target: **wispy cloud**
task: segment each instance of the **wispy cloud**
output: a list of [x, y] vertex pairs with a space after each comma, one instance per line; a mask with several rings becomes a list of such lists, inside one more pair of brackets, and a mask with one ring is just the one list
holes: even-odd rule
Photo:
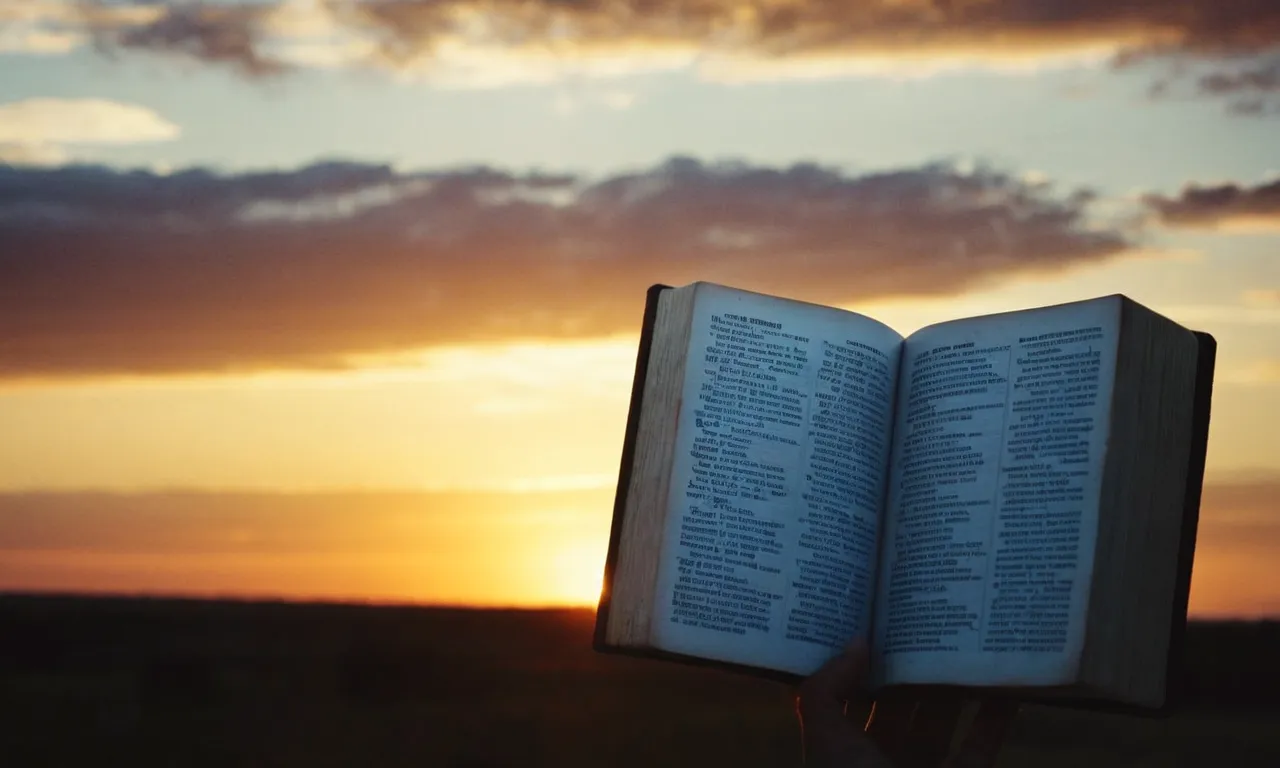
[[1174, 198], [1158, 194], [1148, 195], [1143, 199], [1165, 225], [1178, 227], [1215, 229], [1219, 228], [1280, 230], [1280, 179], [1251, 186], [1230, 182], [1213, 185], [1189, 184]]
[[406, 600], [487, 605], [539, 604], [592, 599], [591, 575], [601, 573], [606, 542], [610, 488], [595, 478], [583, 477], [515, 490], [476, 490], [447, 492], [286, 494], [282, 493], [0, 494], [0, 590], [56, 590], [85, 592], [166, 593]]
[[[412, 599], [480, 602], [537, 602], [577, 594], [571, 591], [556, 592], [546, 577], [555, 557], [579, 549], [602, 559], [607, 543], [612, 478], [588, 476], [542, 488], [538, 484], [505, 492], [271, 494], [267, 493], [0, 494], [0, 589], [203, 593]], [[1238, 482], [1208, 482], [1202, 501], [1193, 592], [1194, 613], [1260, 614], [1280, 604], [1280, 587], [1271, 575], [1280, 538], [1280, 480], [1273, 473]], [[566, 574], [580, 583], [585, 572], [599, 573], [601, 562]], [[460, 580], [459, 573], [484, 573], [486, 579]]]
[[0, 164], [5, 164], [17, 166], [54, 166], [66, 163], [70, 159], [67, 152], [62, 146], [43, 143], [8, 143], [0, 142]]
[[1280, 55], [1278, 51], [1275, 55], [1260, 60], [1248, 59], [1239, 65], [1223, 67], [1199, 78], [1198, 88], [1205, 94], [1230, 97], [1233, 111], [1239, 114], [1261, 116], [1280, 109]]
[[354, 357], [448, 344], [554, 338], [589, 338], [634, 331], [645, 286], [706, 279], [835, 304], [898, 295], [945, 295], [1006, 276], [1099, 262], [1129, 250], [1131, 233], [1091, 222], [1091, 194], [984, 167], [963, 169], [943, 163], [861, 175], [808, 164], [778, 168], [677, 158], [644, 171], [594, 179], [570, 175], [519, 174], [488, 168], [402, 173], [380, 166], [331, 163], [286, 172], [228, 175], [193, 169], [164, 175], [82, 167], [0, 172], [0, 377], [347, 366]]
[[617, 88], [599, 89], [582, 89], [562, 90], [556, 94], [551, 106], [558, 113], [564, 115], [573, 114], [584, 108], [601, 107], [616, 111], [630, 110], [637, 103], [638, 95], [634, 92]]
[[1181, 98], [1211, 98], [1225, 101], [1229, 112], [1239, 116], [1260, 117], [1280, 114], [1280, 47], [1272, 43], [1258, 48], [1246, 46], [1237, 51], [1221, 51], [1211, 55], [1178, 56], [1155, 50], [1146, 55], [1135, 54], [1121, 59], [1122, 65], [1151, 58], [1163, 65], [1163, 70], [1150, 87], [1149, 94], [1156, 99]]
[[1149, 60], [1223, 62], [1232, 65], [1200, 82], [1199, 91], [1246, 101], [1275, 90], [1273, 72], [1263, 63], [1280, 47], [1280, 7], [1265, 0], [1088, 0], [1051, 4], [1038, 0], [984, 0], [942, 3], [893, 0], [793, 3], [770, 0], [681, 0], [659, 3], [631, 0], [492, 2], [485, 0], [283, 0], [247, 3], [140, 3], [124, 7], [100, 0], [71, 4], [40, 0], [27, 4], [7, 0], [0, 13], [11, 38], [71, 40], [90, 39], [104, 52], [146, 51], [230, 66], [250, 75], [270, 75], [294, 66], [362, 66], [414, 73], [452, 84], [546, 82], [567, 76], [608, 77], [658, 69], [693, 68], [712, 79], [744, 80], [936, 71], [956, 66], [1027, 70], [1053, 63], [1113, 60], [1122, 65]]
[[1162, 310], [1174, 320], [1192, 326], [1203, 326], [1208, 324], [1228, 326], [1232, 325], [1247, 326], [1271, 326], [1280, 325], [1280, 307], [1252, 305], [1228, 304], [1187, 304], [1185, 305], [1167, 305]]
[[1280, 383], [1280, 359], [1264, 359], [1252, 361], [1243, 365], [1228, 368], [1216, 377], [1224, 383], [1239, 384], [1249, 386], [1257, 386], [1272, 385]]
[[171, 140], [179, 135], [179, 128], [151, 110], [140, 106], [98, 99], [44, 99], [26, 100], [0, 105], [0, 163], [45, 165], [66, 162], [69, 156], [68, 148], [80, 145], [116, 145]]
[[1244, 303], [1249, 306], [1274, 307], [1280, 307], [1280, 288], [1271, 288], [1269, 289], [1250, 289], [1242, 292], [1241, 298]]
[[84, 44], [87, 38], [74, 6], [70, 3], [55, 2], [51, 0], [0, 0], [0, 53], [17, 53], [43, 55], [64, 53]]
[[286, 67], [278, 58], [263, 50], [265, 42], [259, 30], [261, 23], [272, 11], [270, 6], [257, 4], [176, 4], [166, 6], [152, 18], [133, 23], [119, 23], [119, 16], [91, 20], [89, 26], [96, 44], [108, 51], [157, 51], [209, 63], [231, 65], [251, 76], [263, 76], [281, 73]]

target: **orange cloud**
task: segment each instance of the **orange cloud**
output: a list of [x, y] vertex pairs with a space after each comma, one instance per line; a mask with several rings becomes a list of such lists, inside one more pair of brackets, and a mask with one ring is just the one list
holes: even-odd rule
[[1083, 0], [1055, 3], [1038, 0], [972, 0], [960, 3], [919, 0], [840, 0], [793, 2], [786, 0], [585, 0], [570, 3], [553, 0], [334, 0], [306, 5], [278, 0], [259, 3], [197, 4], [150, 1], [124, 7], [102, 0], [66, 5], [45, 0], [33, 0], [0, 17], [10, 28], [8, 37], [41, 51], [39, 42], [92, 40], [98, 50], [111, 54], [142, 51], [230, 67], [250, 76], [272, 75], [300, 66], [356, 66], [418, 72], [442, 81], [476, 85], [544, 81], [566, 75], [615, 76], [659, 69], [699, 67], [705, 77], [734, 79], [831, 76], [867, 70], [865, 65], [918, 68], [922, 59], [996, 65], [1074, 55], [1126, 64], [1155, 58], [1165, 62], [1207, 61], [1211, 68], [1195, 82], [1198, 93], [1228, 96], [1238, 112], [1265, 111], [1263, 99], [1277, 92], [1275, 56], [1280, 45], [1280, 8], [1265, 0]]
[[197, 169], [165, 176], [91, 168], [0, 170], [0, 376], [56, 376], [345, 366], [353, 355], [385, 353], [442, 344], [598, 336], [634, 332], [647, 285], [711, 280], [833, 304], [894, 295], [948, 294], [1010, 274], [1061, 269], [1114, 257], [1131, 247], [1127, 232], [1091, 224], [1087, 191], [1057, 193], [1050, 185], [985, 168], [966, 172], [945, 164], [858, 175], [812, 165], [776, 168], [675, 159], [649, 170], [601, 179], [510, 173], [485, 168], [404, 174], [377, 166], [326, 164], [289, 172], [221, 176]]
[[[384, 493], [314, 494], [220, 493], [78, 494], [42, 493], [0, 495], [0, 590], [108, 591], [359, 599], [388, 599], [446, 603], [537, 604], [590, 601], [596, 591], [608, 535], [612, 488], [516, 493]], [[1280, 616], [1280, 585], [1272, 576], [1280, 552], [1280, 476], [1271, 475], [1244, 482], [1211, 482], [1205, 486], [1190, 608], [1196, 616]]]
[[1203, 497], [1191, 596], [1191, 612], [1203, 616], [1280, 616], [1280, 586], [1274, 578], [1275, 565], [1280, 549], [1280, 477], [1265, 475], [1251, 480], [1206, 484]]
[[599, 593], [612, 493], [608, 488], [589, 491], [516, 493], [207, 494], [201, 493], [0, 495], [0, 591], [58, 591], [282, 597], [296, 599], [345, 599], [488, 605], [592, 604]]

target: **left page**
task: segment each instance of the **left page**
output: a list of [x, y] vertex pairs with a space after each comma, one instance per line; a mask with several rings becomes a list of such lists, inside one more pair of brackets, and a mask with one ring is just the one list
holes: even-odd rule
[[855, 635], [868, 633], [879, 528], [885, 488], [901, 337], [886, 325], [853, 313], [698, 283], [688, 361], [676, 437], [675, 460], [655, 598], [654, 646], [672, 652], [802, 674], [812, 671]]

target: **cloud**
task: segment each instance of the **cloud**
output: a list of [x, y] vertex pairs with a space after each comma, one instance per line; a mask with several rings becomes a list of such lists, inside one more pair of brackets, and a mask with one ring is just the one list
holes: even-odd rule
[[607, 539], [612, 488], [593, 487], [582, 491], [277, 494], [268, 493], [0, 494], [0, 590], [151, 593], [377, 600], [381, 599], [489, 605], [587, 601], [602, 570]]
[[15, 165], [46, 165], [65, 162], [68, 156], [67, 145], [116, 145], [170, 140], [180, 135], [178, 127], [145, 107], [98, 99], [68, 99], [35, 98], [0, 105], [0, 162]]
[[42, 55], [64, 53], [84, 43], [84, 36], [75, 22], [75, 14], [71, 5], [43, 0], [0, 0], [0, 53], [18, 53]]
[[600, 103], [613, 110], [624, 111], [633, 107], [637, 100], [637, 95], [632, 92], [616, 89], [611, 89], [600, 93], [598, 98]]
[[102, 23], [90, 23], [95, 44], [108, 51], [138, 50], [161, 53], [208, 63], [229, 65], [250, 76], [266, 76], [284, 72], [285, 64], [263, 50], [264, 44], [259, 31], [262, 21], [272, 10], [270, 5], [242, 5], [182, 4], [165, 6], [154, 18], [136, 24]]
[[383, 166], [331, 163], [282, 172], [222, 176], [199, 169], [160, 175], [86, 167], [0, 170], [0, 377], [344, 366], [356, 355], [384, 354], [437, 345], [635, 333], [644, 290], [650, 283], [713, 280], [832, 304], [897, 295], [947, 294], [1016, 273], [1056, 270], [1112, 258], [1131, 247], [1130, 234], [1090, 223], [1088, 191], [1059, 192], [1047, 183], [983, 167], [962, 170], [944, 163], [861, 175], [807, 164], [777, 168], [676, 158], [652, 168], [598, 179], [541, 173], [519, 175], [487, 167], [402, 174]]
[[1271, 308], [1280, 307], [1280, 289], [1271, 288], [1273, 289], [1251, 289], [1243, 291], [1241, 295], [1242, 302], [1248, 306], [1255, 307], [1264, 307]]
[[1280, 477], [1274, 471], [1260, 473], [1249, 479], [1210, 481], [1205, 484], [1197, 541], [1191, 599], [1191, 612], [1200, 615], [1234, 615], [1241, 616], [1276, 615], [1280, 608], [1280, 590], [1271, 576], [1280, 546]]
[[1280, 179], [1250, 187], [1231, 182], [1215, 185], [1189, 184], [1175, 198], [1152, 193], [1143, 200], [1165, 226], [1212, 229], [1223, 228], [1274, 230], [1280, 227]]
[[1192, 326], [1212, 324], [1218, 325], [1267, 326], [1280, 325], [1280, 307], [1251, 304], [1195, 304], [1191, 305], [1165, 305], [1162, 310], [1165, 314], [1183, 324]]
[[[566, 551], [587, 551], [602, 559], [607, 543], [612, 484], [585, 477], [582, 488], [515, 492], [330, 493], [304, 494], [175, 492], [126, 494], [86, 493], [0, 493], [0, 589], [261, 595], [495, 602], [545, 602], [553, 585], [544, 582], [551, 559]], [[1198, 615], [1255, 615], [1280, 611], [1280, 584], [1272, 576], [1280, 547], [1280, 476], [1270, 472], [1248, 480], [1207, 482], [1202, 502], [1192, 592], [1192, 612]], [[599, 572], [599, 562], [566, 575], [580, 583], [586, 571]], [[459, 579], [460, 573], [485, 574], [484, 579]]]
[[[614, 76], [642, 71], [696, 67], [705, 77], [730, 80], [844, 76], [889, 71], [932, 71], [952, 65], [1031, 69], [1042, 63], [1114, 60], [1123, 64], [1154, 60], [1245, 60], [1276, 53], [1280, 44], [1280, 6], [1265, 0], [1085, 0], [1070, 3], [1039, 0], [977, 0], [969, 2], [883, 0], [795, 3], [772, 0], [583, 0], [579, 2], [460, 0], [287, 0], [234, 4], [145, 2], [124, 7], [102, 0], [66, 5], [46, 0], [33, 0], [40, 12], [8, 13], [21, 32], [92, 38], [103, 51], [146, 51], [230, 66], [250, 75], [272, 74], [292, 66], [368, 66], [422, 74], [444, 82], [474, 84], [547, 81], [568, 76]], [[1248, 76], [1204, 83], [1203, 91], [1252, 92], [1267, 80]]]
[[1203, 76], [1199, 82], [1200, 88], [1205, 92], [1212, 94], [1269, 93], [1280, 92], [1280, 56], [1266, 61], [1252, 62], [1243, 67], [1228, 71], [1219, 71]]
[[52, 166], [65, 164], [69, 159], [68, 154], [64, 148], [54, 145], [40, 143], [36, 144], [28, 143], [0, 142], [0, 164], [19, 166], [37, 165], [42, 166]]
[[0, 54], [61, 54], [66, 53], [80, 46], [84, 41], [80, 35], [73, 33], [61, 33], [11, 27], [1, 27], [0, 32]]
[[1280, 114], [1280, 47], [1273, 45], [1259, 51], [1248, 53], [1226, 53], [1216, 56], [1201, 55], [1191, 58], [1163, 55], [1156, 55], [1151, 58], [1162, 58], [1166, 66], [1164, 74], [1157, 79], [1150, 90], [1152, 96], [1160, 99], [1180, 96], [1206, 97], [1224, 100], [1230, 113], [1241, 116], [1257, 117]]
[[178, 135], [178, 128], [144, 107], [97, 99], [29, 99], [0, 106], [0, 143], [130, 143], [171, 139]]
[[1223, 370], [1221, 375], [1216, 377], [1220, 382], [1250, 386], [1268, 386], [1280, 383], [1280, 359], [1263, 359], [1250, 361], [1246, 364]]
[[[451, 491], [399, 492], [302, 493], [169, 491], [145, 493], [0, 493], [0, 550], [57, 550], [110, 552], [118, 554], [196, 554], [217, 552], [304, 553], [312, 554], [402, 552], [426, 546], [433, 534], [451, 538], [483, 538], [467, 527], [505, 525], [545, 510], [573, 510], [566, 515], [608, 499], [613, 490], [611, 482], [545, 490], [534, 487], [511, 490], [471, 489]], [[589, 515], [598, 524], [600, 515]]]
[[615, 111], [625, 111], [630, 109], [637, 103], [638, 97], [636, 93], [620, 89], [590, 90], [581, 91], [573, 89], [559, 91], [552, 102], [553, 110], [562, 115], [574, 114], [584, 107], [602, 107]]

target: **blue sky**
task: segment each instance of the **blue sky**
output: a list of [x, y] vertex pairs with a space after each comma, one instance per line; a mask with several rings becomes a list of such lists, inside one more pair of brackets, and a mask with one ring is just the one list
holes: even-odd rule
[[1090, 186], [1118, 196], [1138, 190], [1173, 191], [1188, 181], [1261, 180], [1280, 171], [1280, 145], [1273, 120], [1244, 118], [1227, 113], [1218, 102], [1199, 98], [1155, 100], [1146, 95], [1152, 77], [1142, 70], [1115, 72], [1107, 61], [1046, 66], [1040, 70], [1002, 74], [967, 65], [932, 75], [858, 76], [759, 83], [709, 83], [694, 70], [494, 87], [437, 87], [427, 81], [359, 71], [305, 70], [275, 79], [248, 81], [233, 72], [147, 57], [106, 59], [86, 49], [59, 56], [0, 55], [0, 100], [103, 98], [148, 108], [181, 129], [175, 140], [127, 146], [77, 148], [75, 158], [124, 166], [206, 166], [227, 170], [292, 167], [330, 157], [392, 163], [407, 168], [484, 164], [517, 169], [542, 168], [597, 174], [652, 164], [674, 154], [750, 160], [778, 166], [806, 160], [870, 170], [941, 159], [985, 160], [1013, 170], [1038, 171], [1061, 184]]

